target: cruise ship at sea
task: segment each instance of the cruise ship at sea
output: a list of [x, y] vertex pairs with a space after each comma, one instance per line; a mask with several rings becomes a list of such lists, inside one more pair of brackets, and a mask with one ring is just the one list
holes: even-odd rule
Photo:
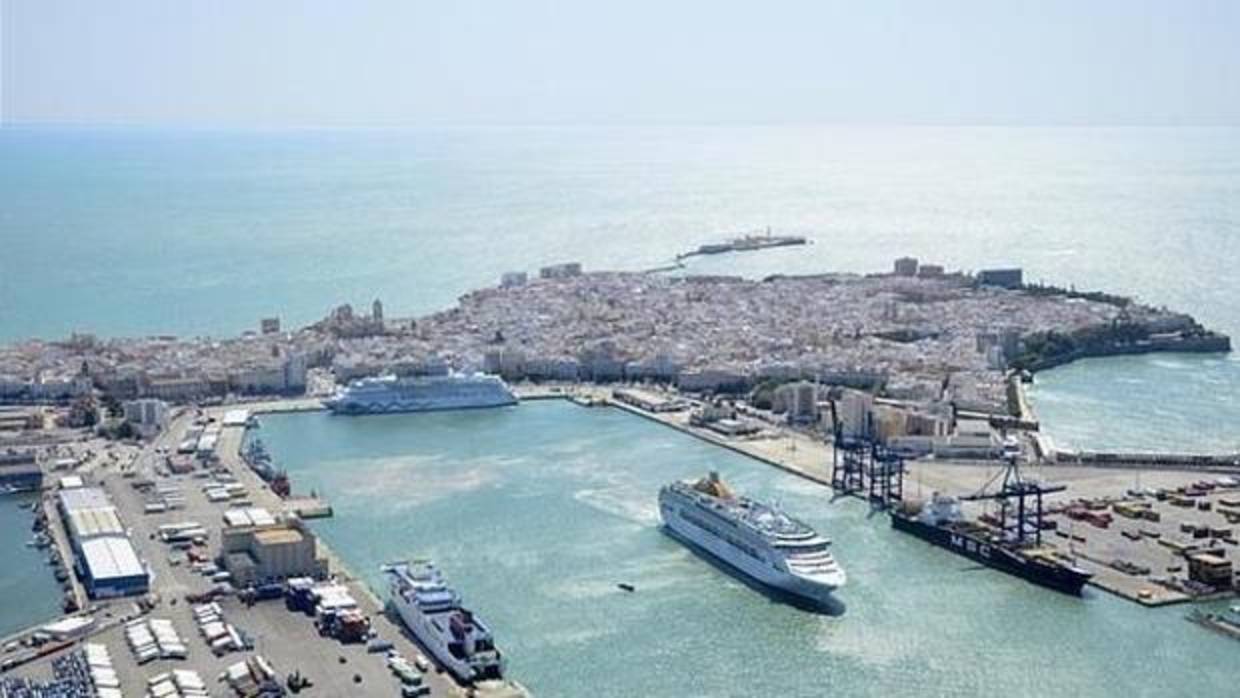
[[460, 595], [447, 585], [438, 569], [426, 561], [389, 563], [381, 568], [389, 580], [389, 605], [396, 611], [404, 625], [423, 647], [432, 654], [437, 662], [464, 684], [502, 679], [503, 658], [495, 646], [491, 632], [482, 620], [464, 607]]
[[827, 601], [831, 592], [845, 584], [845, 572], [829, 551], [829, 542], [805, 523], [771, 506], [734, 494], [716, 472], [697, 481], [681, 481], [664, 486], [659, 493], [660, 511], [666, 530], [675, 537], [708, 554], [768, 588], [818, 603]]
[[323, 403], [336, 414], [365, 414], [408, 412], [510, 406], [519, 400], [500, 377], [483, 374], [451, 374], [399, 377], [392, 375], [357, 379]]

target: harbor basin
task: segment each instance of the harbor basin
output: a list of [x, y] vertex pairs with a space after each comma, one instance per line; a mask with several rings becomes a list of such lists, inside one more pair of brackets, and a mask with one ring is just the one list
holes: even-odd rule
[[[853, 499], [834, 500], [826, 488], [615, 409], [587, 409], [553, 399], [493, 410], [356, 417], [333, 416], [323, 412], [264, 416], [257, 431], [300, 492], [314, 491], [331, 499], [336, 516], [312, 524], [352, 571], [384, 594], [379, 565], [394, 558], [430, 556], [494, 630], [511, 674], [542, 698], [590, 696], [681, 696], [960, 695], [1223, 696], [1232, 691], [1236, 643], [1184, 621], [1185, 606], [1149, 610], [1088, 588], [1083, 599], [1061, 595], [985, 568], [892, 530], [886, 516]], [[656, 500], [659, 486], [672, 479], [696, 477], [715, 469], [739, 492], [781, 505], [834, 540], [834, 554], [848, 572], [849, 584], [838, 592], [842, 615], [815, 614], [770, 599], [702, 560], [660, 531]], [[616, 588], [631, 583], [633, 594]]]

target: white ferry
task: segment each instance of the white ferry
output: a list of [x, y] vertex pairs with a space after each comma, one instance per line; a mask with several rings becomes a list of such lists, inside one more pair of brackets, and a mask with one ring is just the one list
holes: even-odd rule
[[322, 403], [337, 414], [371, 414], [495, 407], [516, 404], [517, 398], [500, 377], [484, 374], [453, 374], [399, 377], [392, 375], [357, 379]]
[[382, 570], [389, 578], [389, 605], [396, 611], [406, 628], [440, 665], [465, 684], [502, 679], [503, 658], [495, 646], [491, 632], [481, 619], [465, 608], [458, 593], [447, 585], [439, 571], [428, 561], [400, 561], [383, 566]]
[[748, 577], [770, 588], [818, 603], [826, 601], [831, 593], [845, 584], [847, 575], [829, 551], [829, 541], [815, 532], [811, 527], [773, 507], [734, 494], [714, 471], [708, 477], [695, 481], [675, 482], [662, 488], [659, 495], [660, 510], [665, 529], [679, 539], [723, 562]]

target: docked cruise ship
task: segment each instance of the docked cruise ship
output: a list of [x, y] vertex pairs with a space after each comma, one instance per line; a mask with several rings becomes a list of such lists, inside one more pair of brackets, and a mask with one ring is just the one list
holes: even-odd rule
[[832, 591], [844, 585], [846, 578], [845, 572], [829, 551], [829, 541], [815, 532], [809, 525], [773, 507], [735, 494], [713, 471], [709, 476], [695, 482], [683, 481], [664, 486], [659, 493], [660, 510], [665, 529], [675, 537], [708, 554], [768, 588], [817, 603], [826, 602]]
[[441, 666], [465, 684], [502, 678], [503, 658], [495, 646], [491, 632], [481, 620], [463, 606], [460, 595], [447, 585], [438, 569], [426, 561], [400, 561], [381, 567], [389, 579], [389, 604], [397, 613], [407, 629]]
[[399, 377], [392, 375], [357, 379], [323, 403], [336, 414], [367, 414], [428, 411], [506, 406], [517, 403], [517, 398], [505, 383], [497, 376], [482, 374], [453, 374]]

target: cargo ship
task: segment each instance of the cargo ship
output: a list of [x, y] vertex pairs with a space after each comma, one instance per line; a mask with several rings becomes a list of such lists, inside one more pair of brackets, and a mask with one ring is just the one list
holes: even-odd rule
[[[1011, 574], [1041, 586], [1072, 595], [1080, 595], [1083, 587], [1091, 578], [1092, 574], [1062, 559], [1051, 550], [1040, 546], [1040, 529], [1031, 529], [1027, 522], [1019, 522], [1016, 534], [1005, 535], [1002, 528], [998, 529], [965, 520], [962, 515], [958, 498], [936, 494], [922, 506], [904, 502], [890, 512], [893, 527], [991, 568]], [[1033, 535], [1037, 542], [1030, 544], [1026, 539]]]

